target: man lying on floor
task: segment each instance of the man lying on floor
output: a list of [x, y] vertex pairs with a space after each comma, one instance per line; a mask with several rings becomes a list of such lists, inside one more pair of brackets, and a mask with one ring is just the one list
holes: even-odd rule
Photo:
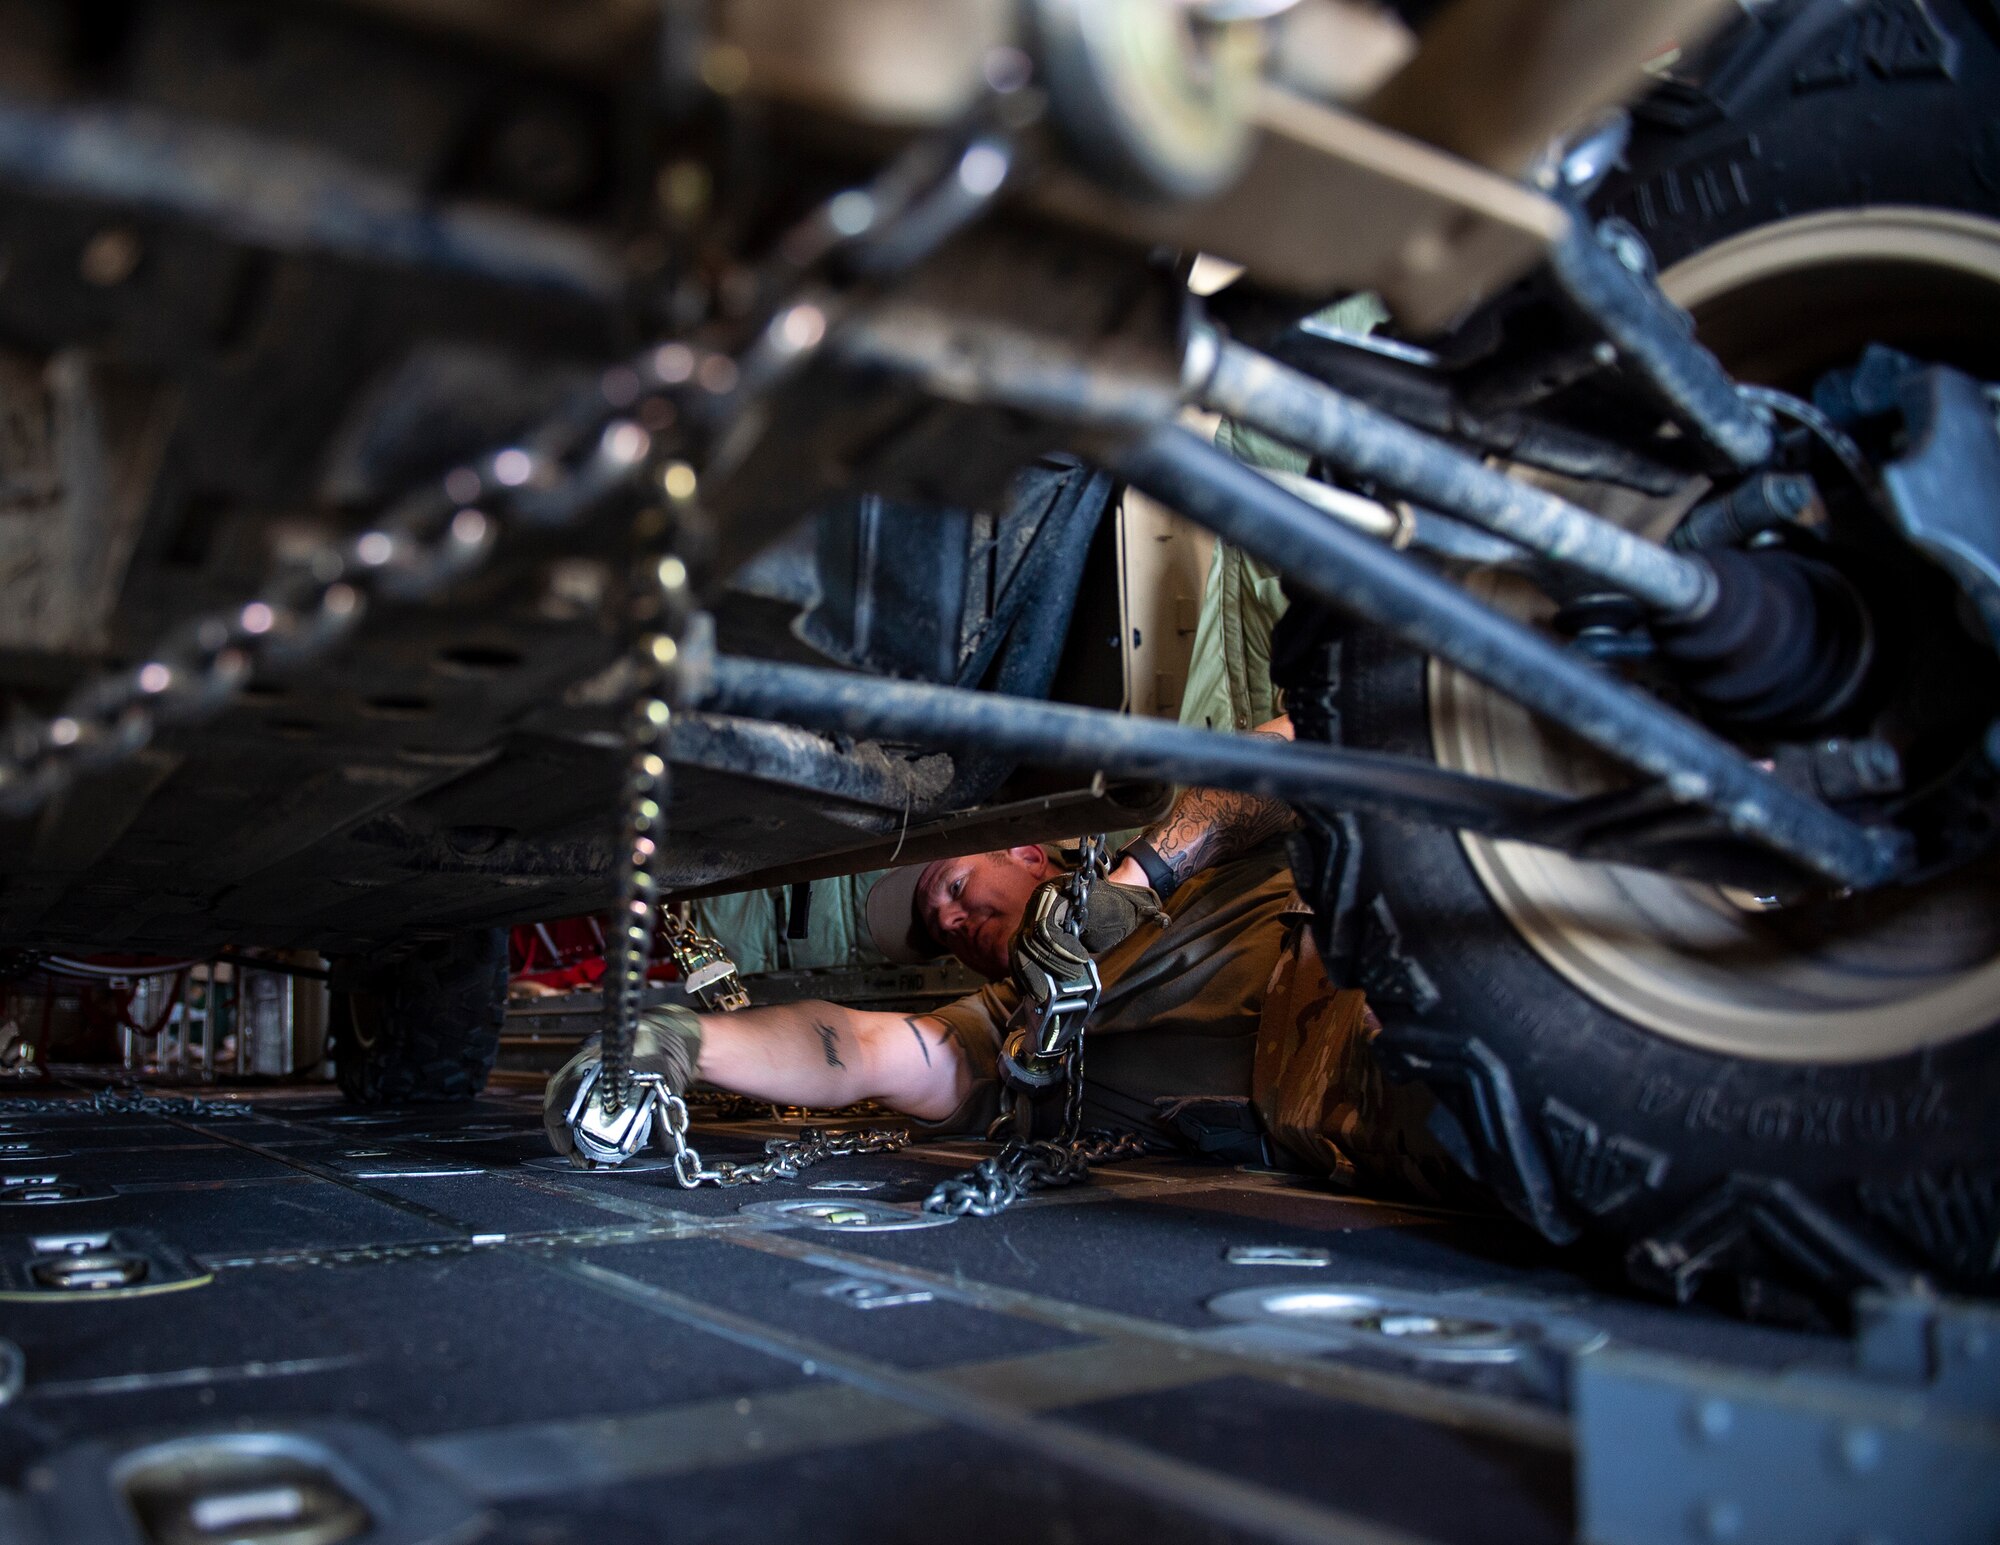
[[[1357, 1185], [1431, 1197], [1456, 1193], [1462, 1185], [1424, 1126], [1431, 1098], [1419, 1088], [1387, 1085], [1368, 1047], [1376, 1027], [1358, 992], [1335, 992], [1325, 979], [1287, 863], [1283, 835], [1295, 822], [1287, 806], [1250, 795], [1191, 788], [1121, 858], [1092, 894], [1090, 935], [1104, 990], [1086, 1031], [1084, 1127], [1138, 1132], [1153, 1143], [1239, 1162], [1279, 1158]], [[699, 1081], [761, 1100], [826, 1109], [874, 1099], [940, 1133], [984, 1135], [1000, 1111], [999, 1052], [1021, 998], [1009, 978], [1009, 949], [1036, 888], [1067, 873], [1059, 856], [1025, 845], [892, 871], [867, 898], [868, 927], [883, 954], [904, 963], [950, 953], [994, 984], [932, 1012], [904, 1015], [813, 1001], [705, 1015], [672, 1006], [647, 1012], [639, 1029], [635, 1068], [665, 1074], [676, 1091]], [[571, 1152], [565, 1114], [598, 1045], [593, 1040], [549, 1082], [544, 1118], [556, 1148]], [[1060, 1096], [1040, 1101], [1034, 1135], [1057, 1135]], [[1290, 737], [1290, 721], [1279, 718], [1258, 731]]]

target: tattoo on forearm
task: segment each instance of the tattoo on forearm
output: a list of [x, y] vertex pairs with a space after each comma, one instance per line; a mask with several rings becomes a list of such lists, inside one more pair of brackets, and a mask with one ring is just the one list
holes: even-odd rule
[[823, 1021], [814, 1021], [814, 1027], [821, 1042], [825, 1062], [830, 1068], [843, 1069], [845, 1065], [838, 1053], [838, 1032], [835, 1027]]
[[1197, 871], [1239, 857], [1278, 832], [1293, 829], [1297, 817], [1285, 803], [1258, 796], [1208, 788], [1184, 789], [1162, 821], [1146, 833], [1146, 838], [1165, 864], [1176, 887]]
[[920, 1029], [915, 1016], [905, 1017], [904, 1022], [915, 1039], [927, 1067], [932, 1066], [932, 1060], [925, 1038]]

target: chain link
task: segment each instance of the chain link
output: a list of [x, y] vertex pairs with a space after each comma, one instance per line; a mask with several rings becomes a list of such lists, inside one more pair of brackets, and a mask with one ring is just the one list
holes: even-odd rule
[[634, 1130], [656, 1141], [669, 1158], [677, 1184], [688, 1190], [704, 1184], [729, 1187], [794, 1178], [804, 1169], [831, 1157], [899, 1151], [912, 1140], [908, 1129], [875, 1128], [833, 1133], [817, 1126], [804, 1128], [797, 1139], [767, 1139], [764, 1160], [745, 1163], [724, 1160], [708, 1166], [688, 1138], [691, 1122], [688, 1100], [671, 1089], [660, 1074], [634, 1073], [631, 1080], [643, 1103], [634, 1114]]
[[[616, 1115], [630, 1096], [637, 1021], [650, 957], [671, 788], [668, 757], [673, 713], [686, 696], [684, 635], [691, 603], [687, 563], [670, 549], [643, 565], [633, 609], [641, 628], [631, 656], [638, 690], [627, 719], [628, 764], [622, 845], [626, 870], [620, 908], [609, 930], [605, 981], [606, 1017], [598, 1092], [605, 1112]], [[683, 501], [693, 493], [692, 470], [681, 482]]]
[[1087, 925], [1089, 901], [1094, 883], [1109, 872], [1111, 865], [1104, 835], [1097, 834], [1081, 838], [1078, 851], [1078, 863], [1070, 877], [1067, 888], [1071, 932], [1080, 939]]
[[1064, 1141], [1013, 1142], [972, 1169], [939, 1183], [926, 1199], [923, 1210], [957, 1216], [995, 1217], [1036, 1190], [1067, 1186], [1086, 1179], [1091, 1165], [1144, 1156], [1146, 1142], [1134, 1132], [1092, 1131]]
[[526, 444], [500, 448], [407, 495], [368, 531], [288, 542], [255, 594], [241, 605], [186, 618], [159, 641], [140, 664], [96, 676], [75, 691], [55, 717], [18, 714], [0, 733], [0, 814], [19, 817], [38, 808], [80, 773], [117, 763], [141, 751], [162, 727], [198, 721], [225, 706], [262, 665], [292, 667], [320, 658], [351, 633], [375, 598], [410, 600], [429, 596], [485, 565], [506, 522], [569, 527], [600, 508], [643, 460], [652, 437], [639, 424], [615, 415], [597, 395], [572, 401]]
[[796, 1178], [801, 1171], [828, 1158], [900, 1151], [912, 1140], [908, 1129], [869, 1129], [845, 1132], [832, 1132], [809, 1126], [795, 1139], [768, 1139], [765, 1160], [744, 1164], [719, 1160], [712, 1166], [701, 1166], [697, 1157], [696, 1181], [726, 1187]]
[[877, 1119], [894, 1113], [876, 1101], [865, 1100], [846, 1107], [830, 1108], [776, 1103], [712, 1088], [689, 1091], [684, 1097], [691, 1112], [721, 1121], [748, 1120], [822, 1120], [830, 1118]]

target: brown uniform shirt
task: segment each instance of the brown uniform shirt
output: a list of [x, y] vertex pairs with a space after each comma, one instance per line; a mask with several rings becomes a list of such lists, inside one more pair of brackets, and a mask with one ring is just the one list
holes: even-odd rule
[[[1284, 943], [1293, 886], [1282, 843], [1272, 842], [1243, 858], [1191, 876], [1172, 896], [1165, 926], [1153, 921], [1099, 958], [1103, 997], [1086, 1030], [1084, 1125], [1143, 1131], [1172, 1141], [1175, 1130], [1162, 1121], [1162, 1106], [1188, 1096], [1251, 1096], [1259, 1026], [1267, 990]], [[1020, 999], [1012, 983], [1003, 981], [933, 1012], [959, 1041], [976, 1083], [964, 1103], [938, 1127], [955, 1132], [983, 1132], [999, 1111], [998, 1053]], [[1059, 1123], [1061, 1100], [1052, 1095], [1039, 1103], [1036, 1134], [1051, 1136]]]

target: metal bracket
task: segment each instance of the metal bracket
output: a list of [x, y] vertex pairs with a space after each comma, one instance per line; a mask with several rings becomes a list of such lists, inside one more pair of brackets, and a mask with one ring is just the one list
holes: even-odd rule
[[2000, 646], [2000, 430], [1996, 430], [1993, 406], [1981, 384], [1958, 372], [1940, 366], [1926, 370], [1903, 387], [1903, 404], [1912, 446], [1911, 454], [1883, 468], [1882, 481], [1893, 516], [1911, 541], [1948, 572], [1975, 605], [1996, 646]]
[[711, 1012], [734, 1012], [750, 1006], [750, 998], [738, 974], [738, 967], [718, 940], [697, 928], [681, 907], [662, 908], [662, 918], [668, 950], [680, 975], [684, 992], [697, 997]]
[[2000, 1308], [1919, 1296], [1860, 1295], [1855, 1363], [1852, 1368], [1800, 1368], [1774, 1374], [1609, 1346], [1580, 1356], [1573, 1375], [1580, 1536], [1598, 1545], [1676, 1545], [1741, 1540], [1767, 1545], [1844, 1540], [1990, 1541], [2000, 1534]]

